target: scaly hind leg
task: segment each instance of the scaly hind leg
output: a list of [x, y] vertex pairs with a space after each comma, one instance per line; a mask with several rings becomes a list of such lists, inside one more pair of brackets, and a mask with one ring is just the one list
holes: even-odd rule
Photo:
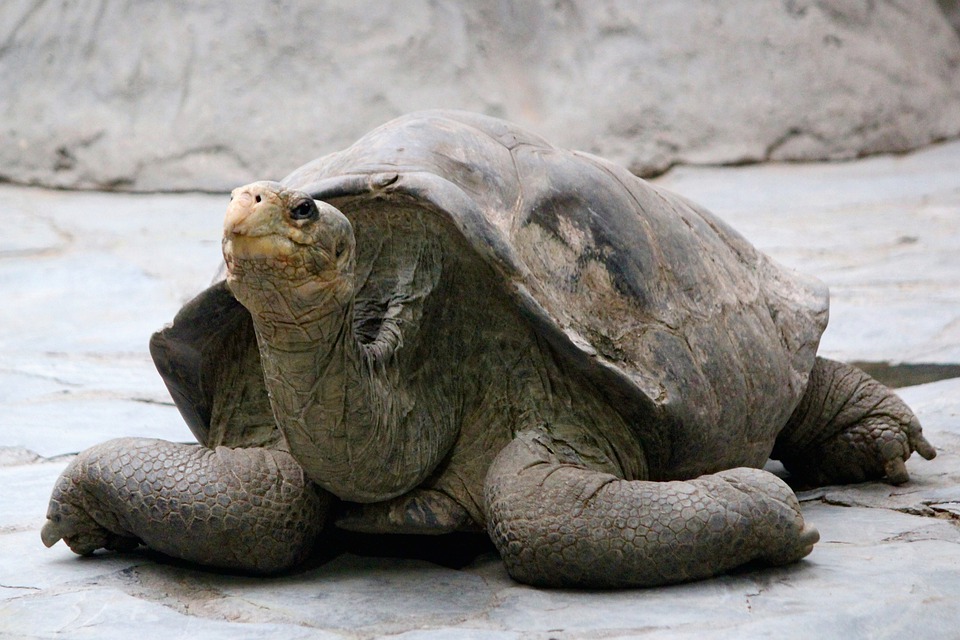
[[62, 538], [75, 553], [87, 555], [101, 548], [121, 550], [135, 548], [140, 543], [169, 555], [206, 565], [263, 573], [281, 570], [299, 562], [309, 551], [326, 518], [330, 497], [309, 482], [298, 463], [287, 453], [264, 448], [209, 448], [148, 439], [126, 438], [105, 442], [81, 453], [62, 474], [54, 487], [41, 537], [48, 547]]
[[794, 493], [779, 479], [763, 470], [738, 468], [688, 481], [662, 482], [628, 481], [590, 469], [572, 460], [543, 433], [524, 431], [497, 456], [488, 473], [485, 488], [489, 532], [514, 580], [540, 586], [595, 587], [650, 586], [687, 581], [712, 576], [756, 559], [777, 565], [793, 562], [807, 555], [820, 537], [814, 528], [805, 526]]
[[817, 486], [840, 483], [852, 483], [883, 478], [893, 484], [902, 484], [910, 479], [904, 463], [914, 451], [929, 460], [935, 457], [936, 451], [923, 436], [919, 422], [908, 406], [889, 389], [854, 366], [817, 357], [804, 397], [778, 437], [771, 457], [779, 459], [791, 473], [804, 483]]

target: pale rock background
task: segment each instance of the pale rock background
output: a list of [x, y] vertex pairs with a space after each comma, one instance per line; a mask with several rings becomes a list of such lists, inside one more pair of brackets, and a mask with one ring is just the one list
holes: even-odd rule
[[901, 152], [960, 134], [960, 11], [957, 0], [693, 0], [680, 2], [657, 0], [512, 0], [268, 2], [178, 2], [5, 0], [0, 6], [0, 179], [19, 183], [90, 189], [223, 191], [255, 179], [280, 178], [311, 158], [342, 148], [373, 127], [403, 113], [426, 108], [463, 108], [517, 121], [557, 144], [603, 155], [643, 175], [657, 174], [675, 163], [712, 164], [849, 158], [882, 152]]

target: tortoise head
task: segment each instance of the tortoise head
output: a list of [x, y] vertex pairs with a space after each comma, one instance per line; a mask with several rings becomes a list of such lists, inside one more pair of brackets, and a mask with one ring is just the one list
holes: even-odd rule
[[314, 200], [304, 192], [288, 189], [279, 183], [266, 181], [253, 183], [234, 190], [226, 213], [222, 246], [227, 269], [227, 283], [236, 297], [254, 316], [281, 315], [284, 309], [302, 319], [307, 310], [323, 311], [331, 306], [344, 307], [354, 294], [353, 276], [355, 241], [353, 229], [347, 218], [332, 205]]

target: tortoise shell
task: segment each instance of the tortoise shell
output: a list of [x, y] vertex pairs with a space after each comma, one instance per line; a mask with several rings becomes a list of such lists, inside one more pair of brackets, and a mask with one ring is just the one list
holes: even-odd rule
[[[719, 433], [730, 433], [731, 445], [745, 449], [743, 459], [761, 466], [772, 446], [772, 437], [785, 424], [803, 393], [828, 316], [828, 293], [823, 283], [780, 267], [710, 212], [593, 155], [557, 148], [517, 126], [491, 117], [456, 111], [426, 111], [398, 118], [372, 131], [350, 147], [304, 165], [281, 182], [339, 207], [349, 219], [355, 202], [366, 201], [364, 219], [351, 219], [355, 227], [377, 231], [377, 203], [386, 211], [397, 201], [427, 211], [450, 224], [500, 280], [521, 313], [565, 362], [567, 372], [593, 381], [642, 439], [657, 438], [645, 446], [651, 467], [667, 470], [666, 477], [688, 477], [687, 460], [703, 460]], [[210, 392], [202, 389], [203, 354], [186, 345], [155, 339], [154, 357], [188, 423], [202, 441], [209, 441]], [[247, 344], [253, 329], [225, 287], [216, 286], [180, 312], [194, 319], [190, 344], [204, 342], [204, 331]]]

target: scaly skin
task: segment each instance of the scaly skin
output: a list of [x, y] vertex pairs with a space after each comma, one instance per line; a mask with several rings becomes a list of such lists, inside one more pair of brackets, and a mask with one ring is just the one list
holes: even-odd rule
[[136, 547], [140, 542], [169, 555], [212, 566], [261, 573], [287, 568], [299, 562], [309, 551], [324, 522], [331, 497], [317, 490], [305, 477], [299, 465], [286, 453], [261, 448], [235, 449], [220, 447], [213, 449], [149, 439], [124, 438], [109, 441], [83, 451], [68, 467], [55, 484], [42, 534], [43, 542], [49, 547], [62, 538], [75, 553], [87, 555], [101, 548], [124, 550]]
[[488, 529], [513, 579], [530, 584], [550, 587], [574, 585], [596, 587], [654, 586], [709, 577], [756, 559], [777, 565], [793, 562], [809, 554], [819, 537], [815, 529], [804, 525], [796, 497], [782, 481], [765, 471], [741, 467], [687, 481], [662, 482], [628, 481], [566, 462], [558, 455], [548, 435], [525, 431], [498, 456], [487, 477], [486, 492], [490, 517]]
[[902, 484], [910, 479], [904, 463], [914, 451], [929, 460], [936, 456], [936, 450], [924, 437], [918, 420], [908, 406], [893, 392], [854, 366], [817, 357], [805, 393], [791, 418], [778, 437], [772, 456], [782, 462], [787, 469], [803, 483], [813, 486], [842, 483], [852, 483], [885, 478], [892, 484]]

